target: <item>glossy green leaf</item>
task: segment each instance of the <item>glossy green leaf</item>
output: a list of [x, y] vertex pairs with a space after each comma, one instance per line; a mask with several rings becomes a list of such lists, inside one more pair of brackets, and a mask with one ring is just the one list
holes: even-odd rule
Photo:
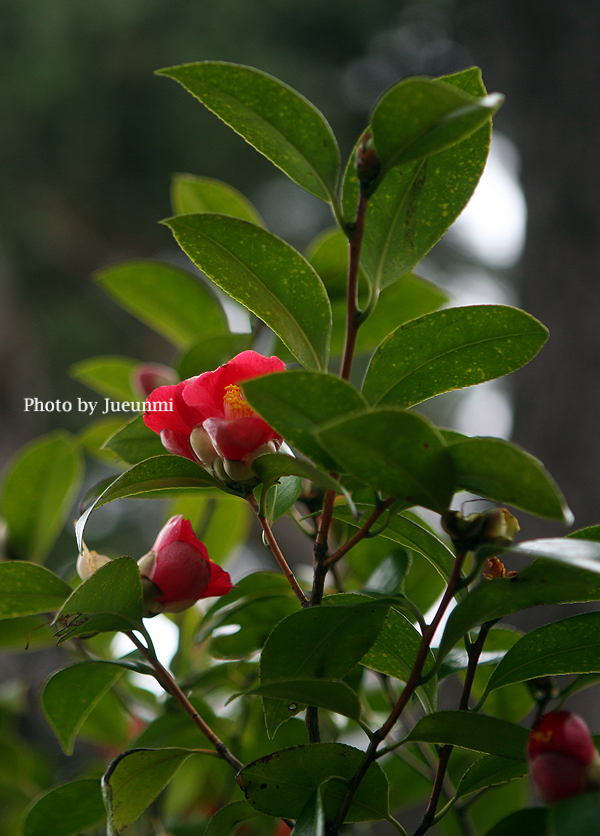
[[28, 809], [23, 825], [23, 836], [74, 836], [99, 824], [105, 817], [106, 813], [103, 802], [100, 782], [96, 779], [81, 779], [55, 787], [36, 799]]
[[[381, 629], [387, 613], [387, 607], [374, 601], [350, 606], [311, 608], [295, 612], [277, 624], [265, 643], [260, 662], [260, 684], [298, 679], [343, 679], [360, 660], [372, 645]], [[289, 703], [266, 696], [263, 701], [266, 725], [270, 738], [274, 735], [278, 727], [296, 713], [289, 710]], [[330, 652], [333, 645], [336, 649], [335, 653]]]
[[393, 86], [380, 98], [372, 114], [371, 125], [374, 143], [384, 171], [392, 167], [435, 154], [448, 148], [467, 137], [486, 124], [502, 103], [503, 97], [498, 94], [475, 98], [454, 85], [441, 80], [421, 77], [405, 78]]
[[130, 464], [137, 464], [149, 458], [165, 454], [165, 450], [158, 434], [148, 428], [145, 423], [143, 415], [139, 415], [120, 428], [106, 440], [104, 447], [112, 451], [122, 460]]
[[[421, 635], [405, 617], [395, 609], [391, 608], [381, 631], [372, 647], [361, 660], [361, 664], [372, 669], [406, 682], [410, 676], [421, 644]], [[417, 695], [428, 713], [437, 709], [437, 680], [434, 676], [429, 682], [417, 689]], [[429, 649], [422, 673], [427, 675], [435, 665], [435, 657]]]
[[[243, 658], [262, 648], [273, 628], [285, 617], [297, 611], [298, 606], [296, 598], [292, 594], [287, 581], [282, 575], [268, 572], [256, 572], [239, 580], [227, 596], [216, 601], [203, 618], [197, 640], [200, 643], [211, 637], [211, 653], [217, 657], [235, 659]], [[214, 630], [239, 624], [240, 629], [235, 634], [212, 636]]]
[[[265, 644], [260, 663], [260, 674], [261, 684], [293, 679], [343, 679], [372, 646], [383, 626], [389, 606], [373, 600], [352, 605], [309, 608], [297, 611], [280, 622], [273, 630]], [[335, 646], [335, 653], [330, 652]]]
[[600, 819], [600, 792], [594, 791], [564, 799], [551, 807], [548, 815], [551, 833], [555, 836], [595, 836], [598, 832], [598, 823]]
[[309, 797], [296, 820], [291, 836], [321, 836], [325, 836], [325, 820], [322, 797], [320, 787], [314, 794]]
[[524, 636], [508, 651], [491, 676], [486, 689], [488, 692], [505, 685], [545, 676], [564, 674], [600, 673], [600, 612], [589, 612], [538, 627]]
[[527, 728], [491, 716], [464, 711], [442, 711], [435, 714], [429, 714], [419, 720], [411, 730], [406, 740], [452, 745], [467, 749], [518, 761], [525, 761], [529, 732]]
[[[113, 355], [105, 355], [80, 361], [72, 366], [69, 371], [72, 377], [102, 395], [118, 401], [140, 401], [140, 396], [132, 390], [132, 376], [136, 368], [140, 365], [140, 361], [130, 358]], [[99, 416], [105, 408], [104, 402], [90, 402], [95, 405], [94, 410], [91, 414], [89, 407], [84, 411], [89, 414]], [[90, 403], [88, 399], [79, 398], [79, 402]]]
[[487, 832], [486, 836], [516, 836], [516, 834], [527, 834], [527, 836], [549, 836], [547, 825], [548, 809], [541, 807], [535, 807], [531, 808], [526, 808], [512, 813], [499, 822]]
[[165, 748], [163, 749], [141, 749], [125, 752], [110, 764], [102, 780], [102, 788], [104, 801], [111, 825], [116, 832], [135, 821], [171, 780], [180, 767], [194, 752], [190, 750], [178, 748]]
[[528, 774], [528, 765], [524, 760], [519, 761], [494, 755], [486, 755], [475, 762], [462, 777], [457, 788], [457, 797], [462, 797], [476, 791], [492, 786], [510, 781]]
[[72, 665], [53, 674], [47, 682], [42, 693], [41, 702], [44, 712], [58, 739], [65, 754], [72, 754], [74, 741], [85, 720], [102, 697], [119, 679], [124, 672], [124, 668], [115, 663], [98, 661], [87, 661]]
[[204, 836], [228, 836], [250, 819], [259, 815], [246, 800], [232, 802], [219, 809], [210, 820], [204, 832]]
[[[361, 266], [372, 283], [378, 287], [384, 287], [410, 271], [442, 236], [464, 208], [472, 194], [483, 171], [489, 148], [491, 126], [489, 122], [469, 137], [431, 159], [418, 161], [389, 170], [370, 200], [361, 252]], [[470, 95], [481, 96], [486, 94], [478, 68], [471, 68], [441, 79]], [[352, 155], [344, 178], [343, 201], [344, 217], [349, 221], [353, 220], [358, 196], [358, 184]]]
[[191, 460], [176, 456], [166, 455], [155, 457], [139, 463], [113, 481], [77, 521], [76, 531], [80, 548], [86, 522], [93, 510], [116, 499], [144, 494], [166, 489], [211, 488], [224, 488], [208, 472]]
[[589, 540], [600, 542], [600, 525], [593, 525], [568, 534], [565, 536], [569, 538]]
[[531, 316], [515, 308], [499, 305], [474, 305], [447, 309], [427, 314], [400, 327], [385, 340], [373, 357], [364, 382], [363, 393], [369, 402], [375, 404], [391, 404], [407, 408], [441, 393], [470, 386], [508, 374], [529, 362], [539, 351], [547, 339], [547, 329]]
[[209, 212], [228, 215], [260, 225], [264, 224], [255, 208], [242, 193], [228, 184], [212, 178], [196, 176], [189, 174], [176, 174], [173, 178], [171, 186], [171, 202], [174, 215], [192, 214]]
[[330, 127], [320, 112], [300, 94], [274, 77], [250, 67], [215, 61], [204, 61], [160, 70], [159, 74], [173, 78], [248, 142], [299, 185], [324, 200], [329, 200], [336, 193], [340, 162], [338, 146]]
[[455, 441], [447, 436], [448, 452], [454, 464], [457, 485], [464, 490], [517, 507], [537, 516], [572, 523], [572, 515], [560, 490], [541, 462], [514, 444], [499, 438], [487, 437], [462, 438]]
[[143, 322], [165, 337], [180, 349], [185, 349], [197, 342], [201, 337], [218, 336], [227, 333], [227, 322], [224, 311], [215, 296], [198, 279], [188, 272], [172, 265], [157, 261], [131, 261], [104, 269], [96, 274], [96, 281], [123, 307]]
[[600, 599], [600, 576], [578, 566], [545, 559], [538, 559], [511, 578], [502, 578], [483, 582], [469, 593], [467, 597], [456, 606], [449, 616], [438, 653], [438, 658], [442, 658], [468, 631], [485, 622], [499, 619], [513, 612], [537, 605], [582, 602]]
[[[311, 796], [326, 779], [336, 776], [341, 780], [329, 780], [322, 790], [324, 814], [327, 821], [331, 821], [335, 816], [345, 795], [347, 783], [353, 776], [363, 760], [364, 752], [341, 743], [320, 743], [281, 750], [247, 765], [240, 773], [242, 787], [248, 800], [256, 809], [273, 816], [298, 817]], [[380, 766], [375, 763], [370, 766], [358, 788], [346, 818], [346, 822], [369, 821], [388, 816], [388, 782]]]
[[414, 505], [421, 505], [439, 512], [446, 511], [454, 491], [454, 469], [443, 440], [435, 428], [424, 418], [416, 414], [389, 407], [358, 414], [322, 425], [314, 432], [317, 440], [341, 465], [344, 471], [357, 477], [373, 488]]
[[339, 493], [343, 493], [344, 489], [337, 480], [305, 460], [296, 458], [282, 453], [266, 453], [253, 460], [251, 467], [263, 482], [268, 482], [281, 476], [292, 475], [308, 480]]
[[[448, 547], [432, 533], [412, 520], [399, 514], [392, 517], [381, 532], [380, 536], [398, 543], [423, 555], [443, 578], [447, 581], [451, 573], [455, 557]], [[356, 521], [346, 506], [337, 506], [334, 510], [334, 517], [357, 527], [364, 523], [364, 517]], [[359, 510], [364, 511], [368, 516], [374, 508], [359, 506]]]
[[36, 614], [58, 610], [73, 590], [69, 585], [50, 570], [37, 564], [21, 561], [9, 561], [0, 563], [0, 618], [10, 618]]
[[295, 370], [265, 376], [242, 382], [244, 396], [253, 408], [293, 446], [327, 471], [337, 471], [338, 463], [322, 447], [315, 437], [314, 432], [320, 423], [364, 409], [367, 403], [352, 385], [332, 375]]
[[[443, 291], [431, 282], [413, 273], [407, 273], [380, 293], [376, 308], [369, 317], [361, 326], [357, 336], [356, 349], [357, 355], [372, 352], [398, 327], [409, 321], [440, 308], [449, 298]], [[345, 301], [339, 300], [332, 303], [333, 323], [331, 349], [333, 354], [342, 354], [345, 335], [346, 305]]]
[[564, 563], [571, 567], [578, 567], [593, 573], [600, 573], [600, 543], [573, 538], [542, 538], [536, 540], [524, 541], [510, 548], [511, 553], [531, 557], [540, 557]]
[[312, 705], [329, 710], [358, 721], [361, 714], [361, 707], [359, 699], [349, 686], [343, 681], [323, 678], [313, 679], [304, 679], [295, 678], [287, 680], [280, 680], [257, 686], [246, 692], [246, 696], [260, 696], [285, 701], [290, 715], [296, 714], [302, 705]]
[[275, 521], [288, 511], [299, 498], [302, 492], [302, 478], [295, 475], [280, 476], [278, 482], [269, 489], [267, 500], [267, 518], [271, 521]]
[[308, 368], [318, 370], [326, 368], [331, 327], [331, 309], [325, 289], [319, 277], [307, 261], [287, 243], [264, 229], [248, 222], [217, 214], [175, 216], [165, 222], [172, 231], [178, 243], [194, 263], [223, 290], [263, 320], [280, 338], [299, 361]]
[[182, 356], [177, 365], [180, 377], [183, 380], [196, 376], [206, 371], [211, 371], [229, 361], [236, 355], [252, 347], [252, 335], [248, 333], [243, 334], [235, 333], [201, 339], [189, 348]]
[[339, 299], [346, 300], [347, 288], [349, 257], [349, 243], [348, 238], [338, 226], [334, 226], [320, 233], [311, 243], [306, 252], [306, 257], [321, 278], [328, 292], [330, 299]]
[[124, 417], [111, 416], [107, 415], [89, 423], [80, 430], [77, 437], [85, 454], [112, 467], [121, 465], [122, 461], [114, 452], [104, 446], [107, 440], [123, 427]]
[[75, 438], [64, 432], [57, 431], [38, 438], [20, 450], [10, 463], [6, 472], [1, 496], [0, 513], [7, 527], [8, 554], [21, 559], [41, 562], [53, 544], [69, 514], [82, 479], [82, 457]]
[[142, 627], [142, 590], [140, 573], [136, 562], [131, 557], [120, 557], [98, 568], [93, 574], [72, 592], [53, 621], [62, 624], [58, 632], [60, 638], [59, 643], [76, 636], [97, 632], [128, 631]]

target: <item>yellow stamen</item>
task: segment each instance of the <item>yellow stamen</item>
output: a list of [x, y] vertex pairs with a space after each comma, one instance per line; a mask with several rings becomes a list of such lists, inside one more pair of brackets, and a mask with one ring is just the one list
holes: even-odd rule
[[227, 411], [226, 417], [236, 419], [246, 417], [253, 417], [255, 414], [254, 410], [248, 405], [244, 398], [240, 387], [235, 384], [230, 384], [225, 387], [224, 402]]

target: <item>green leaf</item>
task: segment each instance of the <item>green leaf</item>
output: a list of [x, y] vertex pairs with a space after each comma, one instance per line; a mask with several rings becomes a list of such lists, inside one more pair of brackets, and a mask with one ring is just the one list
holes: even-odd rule
[[23, 825], [23, 836], [74, 836], [99, 824], [105, 818], [105, 810], [102, 798], [100, 783], [97, 779], [81, 779], [55, 787], [36, 799], [28, 809]]
[[21, 559], [41, 562], [49, 551], [66, 520], [81, 482], [82, 472], [82, 458], [75, 439], [65, 432], [58, 431], [40, 437], [20, 450], [8, 466], [1, 497], [1, 514], [7, 526], [9, 554]]
[[320, 233], [311, 243], [306, 252], [306, 257], [321, 278], [328, 292], [330, 299], [338, 298], [345, 300], [347, 288], [349, 257], [349, 245], [348, 238], [339, 227], [335, 226]]
[[[257, 572], [238, 581], [226, 598], [219, 599], [208, 611], [201, 622], [197, 642], [201, 643], [211, 636], [211, 654], [221, 658], [240, 659], [262, 648], [273, 628], [285, 617], [297, 611], [297, 601], [290, 591], [288, 582], [282, 575], [265, 572]], [[212, 638], [212, 633], [219, 628], [238, 624], [240, 628], [234, 635], [218, 635]]]
[[521, 682], [539, 677], [566, 674], [600, 673], [600, 612], [589, 612], [538, 627], [521, 638], [506, 654], [492, 674], [486, 688], [486, 692], [514, 683]]
[[116, 453], [119, 458], [130, 464], [137, 464], [149, 458], [165, 454], [165, 449], [160, 440], [160, 436], [146, 426], [143, 415], [139, 415], [121, 427], [106, 440], [104, 447]]
[[501, 578], [484, 582], [470, 592], [466, 598], [457, 605], [448, 618], [438, 653], [438, 659], [442, 659], [446, 654], [468, 631], [485, 622], [499, 619], [513, 612], [537, 605], [582, 602], [600, 599], [600, 576], [580, 567], [546, 559], [538, 559], [511, 578]]
[[42, 693], [41, 702], [43, 710], [58, 739], [65, 754], [72, 755], [75, 739], [85, 720], [102, 697], [118, 680], [124, 672], [124, 668], [115, 663], [98, 661], [87, 661], [72, 665], [53, 674], [47, 682]]
[[264, 229], [248, 222], [222, 215], [212, 214], [176, 216], [164, 222], [172, 231], [178, 243], [191, 260], [223, 290], [263, 320], [280, 338], [299, 361], [308, 368], [318, 370], [326, 368], [331, 327], [331, 309], [325, 289], [319, 277], [302, 255], [281, 239]]
[[321, 836], [325, 836], [325, 820], [322, 797], [320, 788], [318, 788], [314, 794], [309, 797], [296, 820], [291, 836]]
[[[455, 557], [448, 547], [432, 533], [414, 521], [401, 515], [396, 515], [391, 518], [381, 533], [380, 536], [398, 543], [423, 555], [431, 564], [445, 581], [448, 580], [454, 564]], [[358, 521], [354, 519], [347, 507], [337, 505], [334, 511], [334, 517], [357, 527], [364, 523], [364, 518]], [[374, 507], [366, 506], [366, 511], [369, 515]], [[365, 506], [359, 506], [359, 510], [363, 510]]]
[[122, 557], [113, 560], [98, 569], [74, 591], [63, 605], [56, 617], [54, 623], [61, 622], [60, 637], [59, 644], [74, 636], [97, 632], [128, 631], [141, 628], [142, 622], [142, 595], [141, 578], [137, 564], [131, 557]]
[[[447, 150], [437, 154], [434, 159], [417, 161], [389, 171], [370, 200], [361, 250], [361, 263], [365, 273], [376, 287], [384, 287], [410, 271], [442, 236], [464, 208], [472, 194], [483, 171], [488, 153], [491, 133], [491, 124], [485, 124], [481, 129]], [[486, 94], [478, 68], [471, 68], [441, 79], [472, 95], [479, 96]], [[353, 220], [358, 196], [358, 184], [352, 155], [344, 178], [343, 199], [344, 217], [349, 221]]]
[[515, 308], [499, 305], [474, 305], [447, 309], [427, 314], [400, 327], [385, 340], [373, 357], [366, 376], [363, 392], [369, 402], [375, 404], [390, 404], [407, 408], [441, 393], [470, 386], [505, 375], [523, 366], [535, 356], [547, 340], [548, 330], [531, 316]]
[[503, 97], [496, 93], [477, 99], [445, 81], [420, 77], [405, 78], [393, 86], [381, 97], [374, 109], [371, 122], [374, 143], [384, 172], [395, 166], [436, 154], [452, 146], [486, 124], [502, 103]]
[[529, 730], [524, 727], [493, 717], [466, 711], [442, 711], [435, 714], [429, 714], [419, 720], [410, 732], [406, 740], [452, 745], [505, 758], [521, 761], [525, 761]]
[[595, 836], [598, 832], [598, 822], [600, 818], [600, 791], [583, 793], [563, 800], [552, 806], [548, 814], [551, 833], [557, 836]]
[[593, 525], [568, 534], [565, 536], [569, 538], [589, 540], [597, 542], [600, 542], [600, 525]]
[[0, 563], [0, 618], [11, 618], [47, 612], [59, 609], [73, 590], [67, 583], [48, 569], [33, 563], [22, 561], [9, 561]]
[[111, 417], [107, 415], [89, 423], [80, 430], [77, 437], [84, 452], [91, 457], [112, 467], [118, 466], [123, 463], [116, 454], [104, 446], [107, 440], [122, 428], [125, 416], [120, 417], [116, 416]]
[[262, 226], [263, 222], [254, 206], [248, 201], [242, 193], [228, 184], [215, 179], [187, 174], [175, 174], [172, 180], [171, 191], [171, 202], [174, 215], [192, 214], [209, 212], [229, 215]]
[[454, 469], [443, 440], [435, 428], [424, 417], [389, 407], [358, 414], [322, 425], [314, 432], [318, 441], [346, 471], [357, 477], [371, 487], [414, 505], [421, 505], [441, 513], [447, 509], [454, 491]]
[[[407, 682], [414, 666], [421, 643], [421, 635], [405, 617], [395, 609], [391, 608], [381, 631], [374, 644], [361, 660], [361, 665]], [[434, 676], [430, 681], [417, 689], [417, 695], [428, 713], [437, 709], [437, 680]], [[429, 649], [423, 669], [424, 676], [435, 666], [435, 657]]]
[[[326, 779], [336, 777], [341, 780], [330, 780], [322, 790], [325, 819], [329, 822], [335, 817], [346, 792], [347, 784], [355, 774], [364, 757], [364, 752], [341, 743], [320, 743], [281, 750], [247, 765], [240, 773], [241, 784], [248, 800], [255, 808], [270, 815], [298, 818], [312, 795]], [[369, 768], [359, 786], [346, 818], [347, 822], [376, 820], [388, 816], [388, 782], [379, 764], [374, 763]]]
[[[371, 601], [347, 606], [311, 608], [294, 612], [276, 625], [265, 643], [260, 662], [260, 685], [294, 679], [329, 679], [342, 680], [362, 658], [374, 642], [385, 620], [388, 606]], [[280, 724], [293, 716], [284, 702], [266, 697], [264, 701], [265, 717], [268, 732], [271, 738]], [[336, 653], [330, 653], [333, 642], [336, 649]]]
[[227, 322], [224, 311], [216, 298], [198, 279], [188, 272], [172, 265], [157, 261], [131, 261], [104, 269], [96, 274], [95, 279], [120, 305], [171, 342], [179, 349], [186, 349], [203, 337], [224, 335], [227, 331]]
[[537, 516], [571, 523], [573, 518], [560, 489], [538, 460], [517, 446], [505, 440], [491, 437], [461, 437], [457, 440], [443, 434], [448, 444], [448, 451], [455, 467], [457, 485], [464, 490], [517, 507]]
[[521, 555], [545, 558], [567, 564], [572, 567], [578, 567], [594, 573], [600, 573], [600, 544], [592, 541], [585, 541], [575, 538], [542, 538], [535, 540], [522, 542], [510, 548], [511, 553]]
[[228, 836], [236, 830], [249, 819], [260, 815], [245, 800], [232, 802], [219, 809], [210, 820], [204, 832], [204, 836]]
[[522, 809], [512, 813], [493, 826], [492, 829], [487, 832], [486, 836], [516, 836], [516, 834], [527, 834], [527, 836], [548, 836], [547, 823], [548, 809], [540, 807]]
[[177, 81], [209, 109], [299, 185], [323, 200], [330, 200], [337, 190], [340, 162], [338, 147], [330, 127], [320, 112], [301, 95], [277, 79], [251, 67], [215, 61], [205, 61], [159, 70], [158, 74], [169, 76]]
[[[276, 625], [265, 644], [260, 663], [260, 674], [261, 684], [292, 679], [343, 679], [373, 645], [384, 623], [389, 605], [370, 600], [352, 605], [311, 608], [296, 611]], [[330, 652], [334, 643], [337, 652]]]
[[457, 789], [457, 797], [460, 798], [473, 792], [492, 786], [510, 781], [528, 774], [528, 766], [526, 762], [492, 755], [487, 755], [477, 760], [462, 777]]
[[291, 716], [299, 711], [302, 705], [313, 705], [329, 710], [358, 721], [361, 714], [361, 707], [359, 699], [351, 688], [343, 681], [322, 678], [316, 679], [294, 679], [280, 680], [257, 686], [245, 692], [243, 696], [260, 696], [285, 701]]
[[[392, 284], [384, 288], [380, 294], [375, 309], [361, 326], [357, 336], [356, 355], [373, 352], [391, 332], [404, 323], [436, 310], [450, 298], [443, 291], [431, 282], [413, 273], [407, 273]], [[332, 305], [333, 317], [333, 324], [331, 348], [332, 354], [341, 354], [344, 345], [347, 309], [346, 302], [341, 300], [334, 300]]]
[[282, 476], [291, 475], [306, 479], [338, 493], [345, 493], [344, 489], [337, 480], [317, 468], [309, 462], [281, 453], [266, 453], [253, 460], [251, 467], [263, 483]]
[[273, 485], [269, 490], [267, 500], [267, 517], [271, 522], [275, 521], [288, 511], [298, 499], [302, 491], [302, 477], [291, 475], [279, 477], [277, 484]]
[[171, 780], [180, 767], [194, 752], [190, 750], [178, 748], [166, 748], [162, 749], [144, 749], [132, 750], [121, 755], [110, 764], [102, 780], [102, 787], [104, 801], [111, 825], [117, 831], [134, 822]]
[[[87, 359], [74, 364], [69, 371], [71, 377], [106, 397], [121, 401], [141, 400], [139, 394], [133, 391], [131, 382], [134, 371], [140, 365], [140, 361], [130, 358], [113, 355], [107, 355]], [[96, 401], [96, 409], [98, 405]]]
[[77, 521], [76, 530], [80, 549], [86, 522], [93, 510], [115, 499], [146, 494], [160, 490], [173, 489], [204, 488], [210, 487], [224, 489], [224, 487], [208, 474], [206, 470], [190, 460], [177, 456], [166, 455], [155, 457], [139, 463], [113, 481]]
[[241, 383], [245, 398], [264, 420], [284, 437], [286, 441], [327, 471], [336, 471], [338, 464], [319, 444], [314, 433], [319, 424], [365, 408], [366, 402], [352, 385], [333, 375], [294, 370], [264, 376]]

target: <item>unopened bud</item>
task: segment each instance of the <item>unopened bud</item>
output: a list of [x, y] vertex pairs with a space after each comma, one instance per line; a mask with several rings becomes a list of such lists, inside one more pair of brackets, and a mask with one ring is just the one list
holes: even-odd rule
[[100, 555], [95, 551], [90, 551], [83, 542], [81, 552], [77, 560], [76, 568], [78, 576], [84, 581], [88, 579], [96, 570], [110, 562], [110, 558], [104, 555]]
[[367, 131], [357, 149], [356, 156], [356, 170], [362, 193], [368, 197], [375, 191], [376, 185], [381, 169], [381, 161], [375, 149], [372, 135]]
[[600, 756], [596, 750], [590, 731], [582, 718], [567, 711], [557, 711], [546, 714], [530, 733], [528, 748], [528, 756], [532, 781], [541, 800], [547, 804], [551, 804], [568, 797], [600, 788]]
[[463, 549], [472, 550], [483, 544], [507, 546], [511, 544], [514, 536], [520, 529], [518, 522], [506, 508], [499, 509], [495, 508], [481, 514], [475, 513], [464, 516], [460, 511], [445, 511], [441, 518], [441, 523], [444, 530], [450, 537], [452, 541]]
[[134, 368], [131, 377], [131, 385], [135, 392], [145, 399], [157, 388], [164, 385], [172, 385], [178, 382], [178, 376], [175, 370], [165, 365], [153, 363], [141, 364]]

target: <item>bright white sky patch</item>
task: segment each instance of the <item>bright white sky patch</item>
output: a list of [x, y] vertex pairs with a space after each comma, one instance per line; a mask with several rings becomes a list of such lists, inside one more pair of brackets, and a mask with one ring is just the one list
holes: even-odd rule
[[489, 267], [507, 268], [515, 265], [520, 258], [525, 241], [527, 213], [526, 203], [518, 178], [519, 162], [516, 147], [502, 134], [494, 133], [487, 165], [479, 183], [470, 201], [449, 232], [450, 238], [455, 240], [465, 251]]

